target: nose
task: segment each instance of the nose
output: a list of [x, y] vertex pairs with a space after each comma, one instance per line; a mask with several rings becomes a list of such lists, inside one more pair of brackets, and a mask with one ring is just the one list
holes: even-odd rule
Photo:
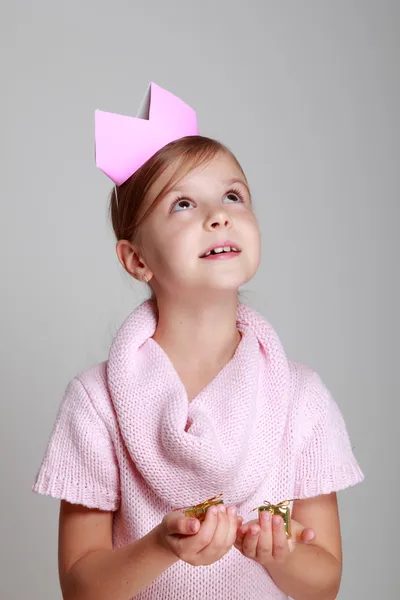
[[215, 211], [206, 218], [205, 225], [206, 230], [214, 230], [222, 228], [228, 228], [232, 226], [232, 222], [230, 217], [226, 211], [222, 209], [217, 210], [219, 211]]

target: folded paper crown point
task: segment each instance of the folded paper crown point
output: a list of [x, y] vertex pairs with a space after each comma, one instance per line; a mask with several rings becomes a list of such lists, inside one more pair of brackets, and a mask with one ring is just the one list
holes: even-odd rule
[[198, 128], [196, 112], [184, 102], [170, 92], [151, 82], [145, 94], [136, 117], [95, 110], [95, 154], [96, 166], [102, 171], [117, 185], [121, 185], [149, 159], [168, 143], [184, 137], [198, 134]]

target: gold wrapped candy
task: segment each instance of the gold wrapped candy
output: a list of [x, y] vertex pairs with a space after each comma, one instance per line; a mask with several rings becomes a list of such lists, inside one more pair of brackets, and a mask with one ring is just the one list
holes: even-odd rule
[[204, 521], [206, 514], [208, 508], [213, 505], [223, 504], [223, 500], [219, 498], [221, 498], [223, 494], [220, 494], [199, 504], [193, 506], [173, 509], [176, 511], [184, 511], [185, 516], [195, 518], [202, 522]]
[[276, 515], [281, 516], [284, 522], [285, 529], [286, 535], [289, 539], [291, 536], [291, 528], [290, 503], [293, 500], [287, 500], [274, 505], [267, 501], [264, 501], [264, 505], [254, 508], [251, 512], [257, 509], [259, 513], [263, 511], [268, 510], [272, 515]]

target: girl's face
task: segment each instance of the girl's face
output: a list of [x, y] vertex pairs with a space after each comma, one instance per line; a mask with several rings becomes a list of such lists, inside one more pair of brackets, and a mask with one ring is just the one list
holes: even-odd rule
[[[252, 206], [248, 186], [241, 170], [229, 154], [221, 151], [209, 162], [185, 176], [163, 198], [152, 213], [147, 217], [140, 227], [138, 240], [141, 258], [147, 267], [152, 286], [157, 295], [163, 292], [182, 292], [214, 290], [236, 290], [254, 276], [260, 261], [260, 232]], [[170, 167], [158, 180], [149, 191], [144, 208], [148, 207], [172, 175]], [[212, 248], [223, 248], [227, 251], [208, 254]]]

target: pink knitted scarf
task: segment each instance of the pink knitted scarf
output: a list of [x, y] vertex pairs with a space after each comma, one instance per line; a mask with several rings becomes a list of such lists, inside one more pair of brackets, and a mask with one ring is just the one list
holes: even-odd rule
[[109, 388], [125, 445], [137, 469], [158, 497], [173, 506], [198, 503], [223, 491], [225, 496], [236, 503], [244, 501], [254, 493], [266, 476], [279, 440], [266, 439], [258, 429], [259, 418], [279, 421], [279, 417], [274, 410], [286, 406], [290, 383], [289, 366], [282, 346], [272, 327], [257, 313], [242, 304], [238, 304], [237, 325], [242, 337], [233, 358], [205, 388], [189, 403], [185, 389], [167, 355], [151, 337], [155, 333], [156, 319], [151, 302], [145, 302], [129, 316], [118, 332], [110, 351], [107, 372]]

